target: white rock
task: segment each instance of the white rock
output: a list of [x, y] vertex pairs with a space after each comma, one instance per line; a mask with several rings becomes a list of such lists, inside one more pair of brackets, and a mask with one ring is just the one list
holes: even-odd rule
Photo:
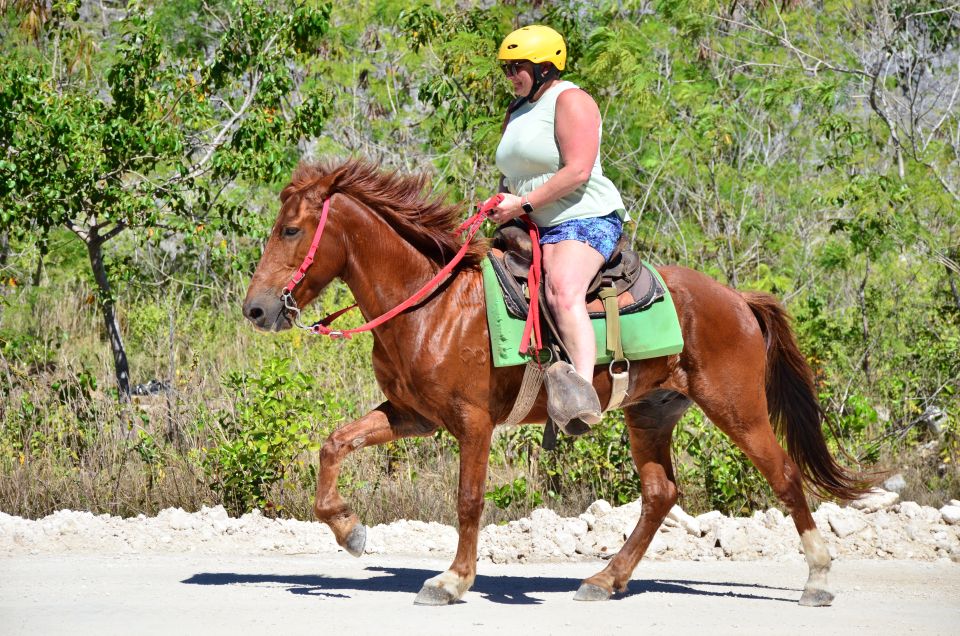
[[820, 513], [827, 515], [838, 512], [841, 510], [840, 506], [835, 503], [830, 501], [826, 501], [821, 503], [817, 509], [815, 514]]
[[715, 510], [699, 515], [695, 518], [704, 533], [715, 530], [717, 526], [724, 517], [722, 513], [716, 510]]
[[924, 544], [931, 543], [931, 538], [929, 532], [922, 525], [919, 520], [912, 520], [905, 526], [904, 530], [909, 539], [914, 542]]
[[566, 519], [564, 523], [565, 528], [568, 533], [575, 537], [581, 537], [586, 535], [589, 529], [587, 522], [579, 518], [577, 519]]
[[900, 513], [910, 519], [914, 519], [920, 517], [922, 513], [921, 505], [911, 501], [905, 501], [899, 505]]
[[607, 501], [601, 499], [594, 502], [587, 508], [586, 512], [596, 518], [602, 517], [612, 512], [613, 508]]
[[228, 513], [222, 505], [218, 505], [211, 508], [203, 506], [200, 513], [211, 519], [220, 520], [225, 520], [229, 518]]
[[717, 539], [725, 556], [742, 556], [748, 552], [754, 552], [753, 543], [745, 530], [738, 525], [737, 520], [731, 519], [727, 519], [717, 530]]
[[772, 530], [778, 529], [784, 524], [785, 518], [784, 514], [779, 509], [771, 508], [764, 513], [764, 518], [762, 522], [766, 527]]
[[956, 525], [960, 524], [960, 505], [951, 505], [942, 506], [939, 511], [944, 522], [951, 525]]
[[905, 489], [907, 484], [903, 475], [898, 473], [892, 476], [883, 482], [883, 487], [885, 490], [895, 492], [899, 494]]
[[700, 523], [693, 517], [687, 513], [678, 505], [674, 505], [667, 515], [667, 519], [672, 521], [684, 529], [689, 534], [698, 537], [702, 536], [702, 529]]
[[555, 535], [554, 541], [562, 555], [570, 557], [576, 552], [577, 540], [573, 535], [565, 532], [561, 532]]
[[560, 519], [559, 515], [551, 509], [545, 508], [538, 508], [531, 513], [531, 519], [533, 524], [537, 526], [543, 527], [556, 524]]
[[844, 538], [865, 528], [868, 524], [858, 515], [845, 514], [842, 512], [833, 512], [828, 517], [828, 522], [833, 532], [840, 538]]
[[899, 494], [878, 488], [877, 487], [861, 498], [850, 502], [849, 507], [866, 512], [872, 512], [889, 508], [895, 504], [899, 498]]
[[642, 510], [642, 503], [640, 500], [636, 500], [615, 508], [613, 512], [619, 517], [626, 520], [631, 520], [634, 524], [639, 520]]

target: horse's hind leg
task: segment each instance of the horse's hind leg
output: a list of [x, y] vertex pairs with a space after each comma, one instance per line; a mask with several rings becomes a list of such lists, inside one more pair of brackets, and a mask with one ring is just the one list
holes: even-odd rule
[[702, 404], [707, 417], [729, 436], [763, 474], [775, 493], [789, 510], [801, 539], [801, 544], [810, 570], [799, 604], [807, 606], [830, 606], [834, 597], [828, 589], [827, 579], [831, 564], [831, 558], [824, 541], [815, 524], [804, 494], [801, 472], [780, 445], [774, 433], [763, 404], [756, 404], [756, 413], [752, 416], [735, 416]]
[[362, 554], [366, 539], [366, 530], [337, 491], [337, 482], [342, 462], [347, 455], [357, 449], [381, 444], [406, 437], [427, 435], [436, 430], [436, 426], [416, 416], [400, 412], [387, 401], [364, 416], [337, 430], [328, 437], [320, 451], [320, 467], [318, 472], [314, 511], [316, 518], [330, 527], [335, 536], [337, 543], [355, 557]]
[[612, 559], [604, 570], [583, 581], [575, 596], [575, 600], [607, 600], [615, 591], [625, 591], [633, 571], [641, 559], [666, 515], [676, 502], [677, 492], [670, 453], [670, 443], [674, 427], [691, 403], [685, 396], [671, 391], [661, 390], [648, 395], [640, 402], [625, 409], [632, 456], [640, 477], [642, 486], [642, 507], [639, 521], [624, 545]]

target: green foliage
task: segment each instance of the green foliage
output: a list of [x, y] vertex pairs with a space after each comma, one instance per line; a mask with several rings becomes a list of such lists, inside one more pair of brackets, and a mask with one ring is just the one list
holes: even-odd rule
[[509, 508], [512, 504], [521, 502], [531, 507], [537, 507], [541, 505], [543, 501], [542, 494], [536, 490], [530, 489], [526, 477], [521, 476], [508, 483], [504, 484], [489, 491], [484, 494], [484, 499], [491, 502], [498, 508], [504, 510]]
[[237, 515], [254, 508], [261, 508], [272, 514], [284, 514], [283, 491], [291, 486], [290, 480], [303, 479], [307, 474], [301, 457], [302, 453], [319, 450], [315, 429], [316, 418], [322, 411], [322, 398], [312, 377], [305, 373], [292, 371], [289, 359], [276, 358], [265, 361], [258, 374], [234, 373], [226, 379], [226, 386], [232, 393], [233, 407], [216, 415], [224, 439], [203, 456], [202, 464], [215, 492], [219, 493], [226, 508]]
[[638, 499], [642, 491], [632, 460], [621, 413], [607, 418], [587, 435], [575, 438], [567, 437], [558, 440], [556, 455], [544, 454], [540, 456], [540, 469], [552, 486], [551, 491], [559, 495], [577, 488], [586, 488], [618, 506]]
[[[38, 33], [35, 47], [18, 41], [9, 22], [0, 22], [3, 55], [0, 66], [0, 207], [4, 229], [17, 240], [37, 235], [43, 253], [52, 228], [65, 225], [86, 244], [107, 326], [115, 332], [114, 305], [102, 245], [127, 228], [162, 229], [166, 235], [191, 232], [208, 218], [229, 228], [245, 218], [245, 197], [223, 195], [228, 186], [243, 178], [273, 182], [288, 174], [296, 159], [292, 150], [302, 137], [320, 134], [326, 103], [322, 89], [301, 81], [290, 65], [316, 47], [329, 26], [330, 4], [307, 1], [264, 3], [243, 0], [213, 7], [200, 2], [151, 14], [132, 4], [122, 19], [115, 22], [103, 46], [82, 46], [85, 74], [59, 54], [61, 41], [88, 42], [101, 26], [81, 21], [74, 11], [62, 11]], [[208, 38], [212, 50], [185, 47], [170, 22], [191, 21], [205, 26], [204, 37], [193, 24], [186, 36], [191, 41]], [[119, 385], [126, 392], [126, 355], [119, 334], [110, 333]]]
[[[960, 353], [958, 109], [949, 107], [957, 72], [950, 56], [960, 25], [956, 8], [928, 0], [900, 0], [881, 6], [858, 0], [833, 0], [792, 10], [772, 2], [727, 4], [706, 0], [501, 3], [487, 8], [444, 0], [426, 3], [380, 0], [349, 4], [291, 0], [210, 2], [140, 3], [102, 15], [96, 3], [53, 2], [47, 20], [29, 24], [12, 8], [0, 16], [0, 453], [7, 468], [43, 458], [62, 459], [64, 475], [101, 464], [84, 457], [97, 441], [117, 434], [125, 455], [146, 466], [158, 488], [164, 468], [189, 453], [232, 508], [283, 507], [293, 482], [309, 490], [310, 471], [296, 462], [331, 427], [381, 400], [369, 369], [369, 339], [308, 345], [299, 333], [256, 340], [244, 334], [237, 308], [277, 209], [277, 194], [300, 155], [360, 155], [406, 171], [434, 173], [436, 187], [454, 201], [476, 200], [488, 195], [498, 181], [493, 158], [504, 110], [513, 97], [494, 60], [499, 39], [521, 23], [542, 22], [561, 30], [569, 45], [567, 77], [595, 97], [604, 119], [601, 163], [631, 208], [633, 244], [653, 262], [689, 265], [736, 287], [771, 291], [785, 300], [837, 434], [828, 443], [869, 462], [924, 456], [922, 487], [946, 492], [957, 483]], [[513, 511], [586, 493], [622, 504], [641, 494], [620, 419], [611, 416], [589, 437], [561, 439], [558, 453], [541, 452], [539, 428], [521, 428], [496, 437], [491, 462], [506, 476], [488, 499]], [[717, 430], [692, 411], [677, 429], [674, 448], [684, 504], [736, 512], [771, 503], [761, 478]], [[105, 334], [95, 301], [117, 301], [118, 326], [142, 378], [162, 378], [180, 391], [162, 405], [132, 405], [129, 412], [103, 406]], [[404, 440], [371, 452], [386, 474], [372, 477], [346, 465], [341, 486], [361, 496], [394, 480], [429, 480], [422, 458], [432, 452], [456, 458], [452, 439], [439, 439]], [[109, 293], [90, 281], [89, 232], [112, 239], [102, 248]], [[165, 427], [181, 407], [181, 430], [206, 438], [192, 449], [172, 446]], [[941, 437], [935, 438], [920, 422], [929, 408], [945, 413]], [[338, 305], [350, 294], [336, 282], [325, 299]], [[224, 368], [236, 371], [226, 384], [209, 383]], [[305, 390], [315, 399], [293, 401], [290, 393]], [[196, 388], [192, 407], [182, 395]]]
[[[571, 494], [589, 491], [618, 505], [624, 504], [639, 498], [641, 493], [640, 482], [633, 465], [622, 417], [619, 413], [606, 418], [587, 435], [579, 437], [559, 436], [556, 451], [548, 452], [541, 450], [542, 427], [519, 427], [497, 438], [493, 451], [493, 462], [505, 465], [526, 466], [538, 476], [537, 488], [530, 488], [533, 499], [539, 502], [542, 498], [541, 492], [554, 500]], [[531, 501], [530, 497], [518, 496], [515, 482], [498, 487], [487, 499], [510, 503], [518, 500]]]
[[[699, 495], [704, 497], [709, 508], [737, 516], [747, 515], [752, 511], [778, 504], [766, 481], [740, 450], [697, 410], [689, 411], [677, 426], [674, 434], [673, 447], [674, 454], [677, 458], [677, 471], [683, 499], [694, 499]], [[682, 500], [683, 504], [689, 507], [701, 507], [702, 502], [693, 506]]]

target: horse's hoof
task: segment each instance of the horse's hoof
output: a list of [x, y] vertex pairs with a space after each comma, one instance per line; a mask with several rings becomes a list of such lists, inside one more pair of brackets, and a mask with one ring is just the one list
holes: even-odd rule
[[414, 601], [415, 605], [441, 606], [451, 604], [457, 600], [451, 593], [442, 587], [433, 585], [425, 584], [420, 591]]
[[811, 588], [805, 589], [799, 601], [800, 606], [818, 607], [831, 605], [834, 598], [833, 594], [824, 590]]
[[611, 597], [611, 593], [599, 586], [588, 583], [583, 583], [579, 588], [574, 596], [574, 600], [579, 601], [606, 601]]
[[347, 537], [342, 547], [350, 554], [355, 557], [360, 557], [363, 553], [366, 541], [367, 532], [366, 528], [363, 524], [357, 523]]

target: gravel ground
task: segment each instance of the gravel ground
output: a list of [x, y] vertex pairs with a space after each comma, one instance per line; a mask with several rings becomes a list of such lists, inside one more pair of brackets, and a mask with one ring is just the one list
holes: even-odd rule
[[581, 580], [599, 570], [624, 541], [640, 513], [639, 502], [616, 508], [598, 500], [577, 518], [563, 518], [544, 508], [529, 517], [481, 530], [477, 583], [461, 602], [446, 608], [414, 607], [412, 602], [423, 581], [448, 567], [456, 546], [456, 529], [437, 523], [406, 520], [369, 528], [365, 557], [356, 561], [336, 545], [329, 530], [320, 523], [268, 519], [256, 512], [231, 519], [221, 506], [192, 513], [170, 508], [153, 517], [122, 518], [65, 510], [35, 521], [0, 514], [0, 634], [104, 634], [231, 633], [256, 627], [296, 634], [347, 630], [349, 634], [460, 633], [540, 634], [658, 632], [733, 634], [772, 632], [806, 634], [960, 634], [960, 501], [951, 501], [939, 509], [898, 501], [895, 492], [878, 491], [846, 508], [824, 503], [814, 515], [835, 560], [830, 582], [838, 597], [831, 608], [802, 608], [797, 605], [807, 570], [793, 523], [775, 508], [746, 518], [727, 518], [717, 511], [694, 517], [675, 507], [658, 533], [627, 592], [606, 603], [577, 603], [571, 600]]
[[791, 635], [911, 634], [955, 636], [960, 625], [960, 565], [948, 561], [852, 560], [835, 562], [830, 582], [838, 597], [830, 608], [810, 608], [797, 605], [806, 575], [805, 564], [764, 561], [676, 561], [642, 562], [627, 593], [605, 603], [582, 603], [571, 600], [581, 580], [601, 568], [604, 562], [501, 564], [480, 561], [476, 583], [460, 603], [445, 607], [414, 606], [413, 599], [424, 580], [447, 567], [449, 559], [368, 555], [358, 560], [343, 553], [312, 556], [176, 554], [142, 555], [49, 555], [0, 557], [0, 634], [123, 634], [231, 634], [243, 633], [384, 635], [537, 634], [630, 634]]

